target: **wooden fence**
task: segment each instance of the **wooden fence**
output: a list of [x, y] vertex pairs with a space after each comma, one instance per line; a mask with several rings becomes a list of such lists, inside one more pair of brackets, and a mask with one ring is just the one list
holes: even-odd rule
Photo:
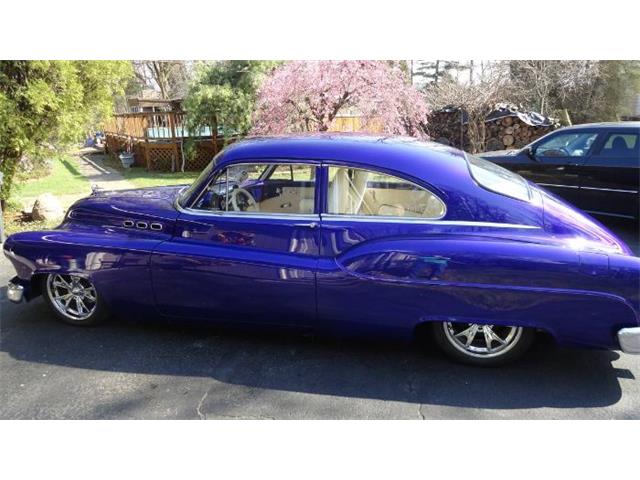
[[[198, 131], [190, 132], [186, 125], [184, 112], [173, 111], [169, 112], [142, 112], [113, 115], [105, 127], [106, 153], [117, 154], [121, 152], [130, 152], [134, 154], [134, 164], [152, 170], [174, 171], [183, 170], [202, 170], [226, 144], [236, 140], [235, 138], [226, 139], [218, 133], [217, 125], [202, 128]], [[193, 149], [187, 152], [185, 147], [188, 140], [193, 144]]]

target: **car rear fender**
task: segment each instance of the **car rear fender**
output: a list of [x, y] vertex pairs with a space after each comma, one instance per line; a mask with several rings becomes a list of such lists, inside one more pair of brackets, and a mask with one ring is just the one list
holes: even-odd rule
[[335, 260], [344, 273], [368, 283], [369, 287], [360, 287], [374, 306], [380, 298], [380, 306], [375, 308], [382, 311], [384, 303], [392, 301], [399, 307], [393, 318], [411, 318], [413, 326], [428, 321], [452, 321], [512, 325], [542, 329], [552, 334], [559, 342], [616, 348], [615, 332], [620, 328], [638, 325], [637, 297], [632, 294], [628, 279], [633, 273], [636, 264], [627, 264], [616, 276], [608, 269], [608, 256], [593, 258], [567, 248], [499, 239], [450, 237], [450, 238], [379, 241], [360, 244]]

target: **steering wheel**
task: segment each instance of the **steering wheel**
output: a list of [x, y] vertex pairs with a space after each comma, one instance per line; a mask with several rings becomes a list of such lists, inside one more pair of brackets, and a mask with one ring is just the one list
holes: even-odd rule
[[[232, 206], [234, 211], [246, 211], [250, 209], [253, 211], [259, 210], [257, 203], [251, 193], [243, 188], [239, 187], [233, 190], [230, 198], [230, 202]], [[245, 199], [238, 199], [241, 194]]]
[[570, 156], [572, 156], [571, 155], [568, 149], [564, 147], [557, 147], [555, 148], [551, 148], [544, 151], [539, 154], [542, 156], [551, 157]]

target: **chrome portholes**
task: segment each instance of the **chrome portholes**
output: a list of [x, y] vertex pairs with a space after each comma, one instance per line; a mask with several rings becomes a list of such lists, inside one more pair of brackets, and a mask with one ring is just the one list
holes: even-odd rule
[[446, 322], [442, 324], [446, 339], [450, 342], [453, 347], [467, 355], [480, 358], [488, 358], [500, 356], [511, 350], [518, 342], [522, 336], [523, 331], [523, 327], [515, 327], [495, 325], [488, 325]]
[[55, 309], [70, 320], [77, 321], [87, 320], [95, 311], [97, 306], [97, 294], [95, 288], [89, 279], [76, 275], [51, 274], [47, 280], [47, 293]]
[[139, 221], [135, 222], [132, 220], [125, 220], [122, 224], [125, 228], [129, 228], [146, 229], [150, 229], [156, 231], [161, 231], [163, 228], [163, 224], [158, 222], [154, 222], [150, 223], [150, 224], [144, 221]]

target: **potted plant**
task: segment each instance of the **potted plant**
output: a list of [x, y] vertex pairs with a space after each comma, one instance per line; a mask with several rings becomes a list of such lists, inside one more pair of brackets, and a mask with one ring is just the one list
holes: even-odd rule
[[129, 168], [133, 165], [135, 160], [135, 156], [133, 152], [122, 151], [118, 156], [124, 168]]

